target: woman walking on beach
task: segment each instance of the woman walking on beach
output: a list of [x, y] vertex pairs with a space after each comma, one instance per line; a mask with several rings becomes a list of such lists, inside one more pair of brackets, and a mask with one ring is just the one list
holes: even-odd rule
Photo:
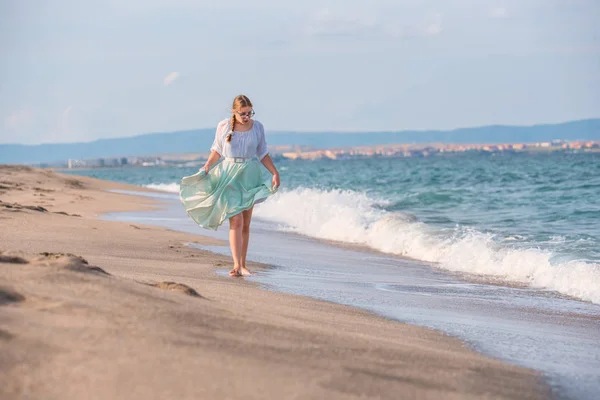
[[[180, 186], [180, 198], [187, 213], [200, 227], [216, 230], [225, 220], [229, 220], [229, 240], [234, 266], [228, 274], [232, 276], [251, 275], [250, 271], [246, 268], [246, 256], [248, 248], [253, 207], [275, 193], [280, 185], [279, 174], [268, 152], [263, 125], [259, 121], [252, 119], [255, 113], [250, 99], [244, 95], [238, 95], [233, 102], [231, 118], [225, 119], [218, 124], [210, 155], [205, 165], [194, 175], [182, 178]], [[271, 182], [263, 180], [260, 163], [264, 165], [272, 175]], [[216, 163], [222, 157], [222, 162]]]

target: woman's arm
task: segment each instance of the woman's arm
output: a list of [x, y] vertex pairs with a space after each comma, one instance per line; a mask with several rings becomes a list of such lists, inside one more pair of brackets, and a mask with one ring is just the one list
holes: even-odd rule
[[267, 154], [261, 159], [261, 163], [273, 174], [272, 185], [273, 186], [277, 188], [280, 186], [280, 177], [278, 172], [269, 154]]
[[221, 157], [219, 153], [217, 152], [218, 151], [212, 150], [208, 158], [208, 159], [202, 168], [204, 169], [207, 174], [208, 174], [210, 167], [216, 163], [219, 159]]

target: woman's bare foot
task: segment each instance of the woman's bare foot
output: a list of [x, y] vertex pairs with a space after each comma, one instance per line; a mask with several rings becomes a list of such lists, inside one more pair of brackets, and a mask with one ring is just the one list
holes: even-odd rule
[[245, 267], [243, 266], [241, 269], [241, 274], [244, 275], [250, 276], [255, 275]]
[[233, 277], [243, 276], [239, 269], [233, 268], [233, 269], [229, 271], [229, 275]]

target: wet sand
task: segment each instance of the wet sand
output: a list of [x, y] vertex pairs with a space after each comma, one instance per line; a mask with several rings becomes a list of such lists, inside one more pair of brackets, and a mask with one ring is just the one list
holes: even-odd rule
[[0, 166], [0, 353], [0, 397], [8, 399], [88, 399], [307, 398], [457, 398], [551, 398], [551, 393], [537, 372], [490, 359], [467, 349], [460, 341], [429, 329], [399, 323], [353, 308], [307, 298], [262, 290], [243, 278], [229, 278], [215, 272], [230, 269], [230, 258], [189, 247], [186, 243], [217, 244], [216, 239], [174, 231], [161, 227], [97, 219], [105, 212], [145, 210], [161, 206], [157, 200], [106, 191], [111, 189], [139, 191], [143, 188], [24, 167]]

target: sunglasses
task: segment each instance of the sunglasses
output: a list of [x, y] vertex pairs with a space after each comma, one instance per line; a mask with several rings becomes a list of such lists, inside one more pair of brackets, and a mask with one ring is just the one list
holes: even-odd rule
[[236, 111], [236, 114], [240, 116], [241, 117], [251, 117], [255, 115], [255, 111], [253, 109], [252, 111], [244, 113], [240, 113]]

